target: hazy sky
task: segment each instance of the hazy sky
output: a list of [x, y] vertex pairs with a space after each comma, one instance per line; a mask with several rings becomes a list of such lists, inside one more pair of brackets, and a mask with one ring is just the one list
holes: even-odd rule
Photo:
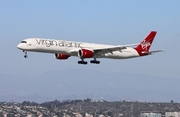
[[[179, 69], [180, 71], [180, 56], [179, 52], [180, 48], [179, 44], [180, 42], [180, 0], [137, 0], [139, 1], [131, 0], [62, 0], [64, 1], [56, 0], [28, 0], [0, 0], [0, 44], [1, 42], [0, 51], [0, 66], [1, 70], [0, 73], [7, 74], [33, 74], [33, 75], [50, 71], [56, 71], [66, 69], [92, 69], [101, 71], [135, 73], [148, 74], [152, 74], [155, 76], [166, 76], [179, 78], [180, 76]], [[59, 39], [107, 44], [117, 45], [124, 44], [130, 44], [140, 42], [151, 30], [155, 30], [158, 32], [151, 49], [152, 50], [162, 49], [167, 52], [162, 53], [158, 53], [152, 56], [126, 60], [119, 60], [99, 59], [102, 63], [99, 65], [90, 64], [86, 65], [81, 65], [77, 64], [78, 58], [72, 57], [67, 60], [56, 60], [52, 54], [32, 53], [28, 53], [29, 57], [28, 59], [24, 59], [22, 51], [18, 50], [16, 46], [23, 39], [31, 37], [38, 37]]]

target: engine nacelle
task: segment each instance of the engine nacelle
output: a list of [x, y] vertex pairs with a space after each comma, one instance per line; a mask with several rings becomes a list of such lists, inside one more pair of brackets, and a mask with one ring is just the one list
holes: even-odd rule
[[56, 52], [55, 57], [57, 59], [64, 60], [69, 58], [71, 56], [64, 54], [57, 54]]
[[78, 56], [81, 58], [92, 58], [94, 56], [94, 52], [92, 50], [82, 49], [78, 51]]

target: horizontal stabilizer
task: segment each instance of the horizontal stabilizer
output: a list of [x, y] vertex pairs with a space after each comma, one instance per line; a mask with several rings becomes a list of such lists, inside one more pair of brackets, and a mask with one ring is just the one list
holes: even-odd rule
[[149, 55], [151, 55], [158, 52], [164, 52], [164, 50], [156, 50], [156, 51], [144, 52], [142, 52], [142, 54]]

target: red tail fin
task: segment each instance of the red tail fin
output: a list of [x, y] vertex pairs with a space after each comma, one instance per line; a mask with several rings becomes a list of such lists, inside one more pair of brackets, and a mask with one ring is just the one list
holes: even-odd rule
[[156, 33], [156, 31], [151, 31], [147, 37], [134, 49], [139, 53], [140, 56], [147, 55], [143, 53], [147, 53], [149, 50], [155, 37]]

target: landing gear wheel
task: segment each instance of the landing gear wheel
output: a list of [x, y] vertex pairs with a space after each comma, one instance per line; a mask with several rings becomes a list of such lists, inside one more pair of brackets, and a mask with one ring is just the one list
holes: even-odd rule
[[87, 65], [88, 62], [86, 60], [85, 62], [83, 58], [81, 58], [81, 61], [78, 61], [78, 64], [82, 64]]
[[88, 61], [84, 61], [83, 65], [84, 63], [86, 66], [87, 62]]
[[100, 61], [96, 61], [96, 64], [100, 64]]
[[28, 56], [29, 55], [24, 55], [24, 58], [27, 58]]
[[24, 54], [25, 52], [24, 58], [27, 58], [28, 57], [27, 52], [28, 51], [23, 50]]
[[92, 60], [91, 59], [90, 63], [95, 64], [100, 64], [100, 61]]
[[86, 65], [87, 63], [87, 61], [78, 61], [78, 64], [82, 64]]

